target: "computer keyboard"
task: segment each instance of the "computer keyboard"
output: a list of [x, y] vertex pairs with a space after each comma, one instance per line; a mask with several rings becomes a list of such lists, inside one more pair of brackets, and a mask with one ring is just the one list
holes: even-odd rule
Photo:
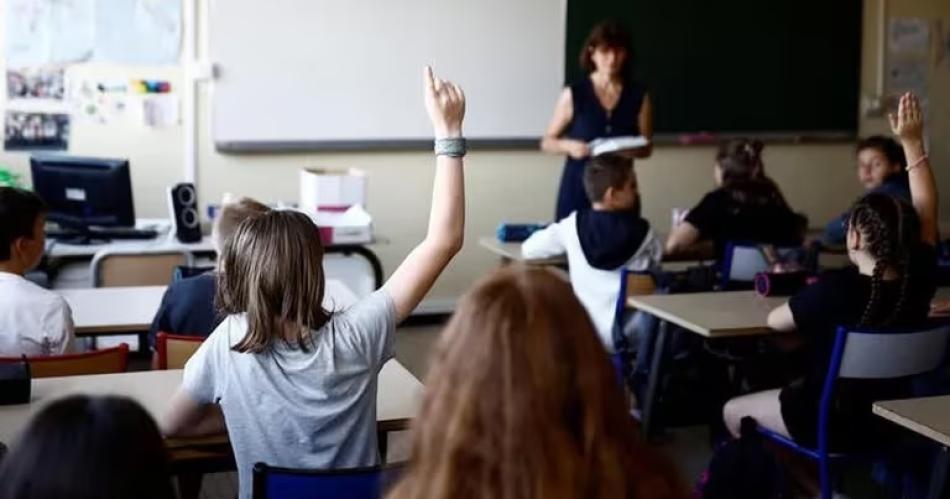
[[80, 239], [86, 237], [95, 240], [146, 240], [156, 238], [159, 234], [156, 230], [147, 229], [115, 228], [111, 229], [97, 229], [91, 230], [85, 233], [71, 230], [55, 229], [50, 229], [46, 231], [47, 238], [65, 241]]

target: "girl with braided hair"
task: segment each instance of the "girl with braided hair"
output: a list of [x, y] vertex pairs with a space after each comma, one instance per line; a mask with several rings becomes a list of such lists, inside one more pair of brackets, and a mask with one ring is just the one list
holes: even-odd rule
[[[741, 419], [749, 415], [766, 427], [806, 445], [815, 445], [817, 438], [817, 414], [822, 386], [829, 364], [836, 328], [841, 325], [863, 328], [894, 327], [917, 327], [925, 324], [936, 285], [937, 191], [922, 139], [922, 115], [917, 97], [906, 93], [900, 100], [898, 115], [890, 117], [892, 130], [901, 142], [907, 158], [911, 203], [897, 196], [877, 192], [865, 195], [853, 206], [848, 221], [847, 248], [852, 267], [826, 272], [813, 284], [770, 313], [768, 323], [776, 331], [800, 333], [811, 360], [804, 378], [782, 388], [747, 395], [730, 400], [723, 409], [726, 425], [734, 435], [738, 435]], [[907, 397], [910, 387], [904, 381], [882, 380], [841, 380], [833, 403], [831, 445], [840, 448], [860, 448], [861, 435], [880, 434], [871, 411], [872, 401]]]

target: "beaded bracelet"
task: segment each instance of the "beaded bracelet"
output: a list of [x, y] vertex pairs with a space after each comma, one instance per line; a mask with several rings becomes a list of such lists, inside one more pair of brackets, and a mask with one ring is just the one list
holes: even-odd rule
[[928, 156], [929, 155], [925, 154], [924, 155], [917, 159], [914, 163], [907, 166], [906, 169], [908, 172], [917, 167], [924, 162], [928, 160]]

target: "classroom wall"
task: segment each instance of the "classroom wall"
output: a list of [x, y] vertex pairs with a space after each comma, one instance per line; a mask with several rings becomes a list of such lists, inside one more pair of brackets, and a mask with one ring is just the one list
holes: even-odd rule
[[[375, 247], [387, 272], [393, 271], [401, 259], [424, 234], [434, 159], [429, 152], [259, 155], [232, 156], [218, 154], [211, 143], [209, 125], [210, 90], [206, 86], [199, 91], [199, 164], [198, 179], [201, 203], [216, 202], [226, 192], [253, 196], [266, 201], [297, 200], [297, 170], [306, 166], [360, 167], [369, 173], [369, 211], [375, 216], [377, 233], [385, 241]], [[443, 309], [496, 264], [496, 259], [477, 246], [478, 236], [491, 235], [500, 220], [524, 221], [545, 220], [551, 216], [563, 158], [532, 151], [475, 152], [467, 160], [468, 215], [465, 248], [438, 282], [427, 305]], [[138, 216], [165, 216], [164, 187], [182, 178], [182, 127], [154, 131], [137, 124], [105, 127], [80, 122], [73, 128], [72, 153], [130, 157]], [[791, 205], [807, 214], [815, 227], [841, 211], [860, 193], [853, 174], [853, 145], [847, 144], [767, 145], [765, 158], [767, 170], [782, 187]], [[657, 146], [652, 158], [638, 163], [637, 169], [644, 198], [644, 213], [660, 231], [667, 231], [672, 207], [689, 207], [712, 186], [712, 147]], [[950, 168], [950, 65], [946, 62], [932, 70], [930, 104], [931, 157], [936, 167], [940, 190], [950, 197], [950, 174], [940, 170]], [[875, 85], [877, 38], [877, 0], [866, 0], [862, 69], [862, 94], [872, 93]], [[950, 30], [950, 3], [945, 0], [889, 0], [889, 15], [940, 18]], [[182, 82], [180, 68], [133, 69], [99, 66], [82, 68], [96, 73], [172, 79], [173, 84]], [[26, 154], [0, 152], [0, 163], [29, 176]], [[861, 119], [861, 134], [884, 132], [886, 125], [882, 119]], [[941, 215], [950, 221], [950, 203], [943, 203]], [[538, 123], [539, 134], [546, 124]], [[0, 95], [0, 110], [5, 105]]]

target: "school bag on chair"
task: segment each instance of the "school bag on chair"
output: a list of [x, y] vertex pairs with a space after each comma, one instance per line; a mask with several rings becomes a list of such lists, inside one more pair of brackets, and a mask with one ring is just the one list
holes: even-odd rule
[[787, 497], [784, 492], [784, 482], [781, 468], [775, 457], [764, 445], [762, 437], [756, 430], [757, 424], [753, 418], [745, 417], [742, 421], [740, 438], [723, 443], [715, 451], [710, 463], [699, 479], [694, 492], [694, 499], [781, 499]]

